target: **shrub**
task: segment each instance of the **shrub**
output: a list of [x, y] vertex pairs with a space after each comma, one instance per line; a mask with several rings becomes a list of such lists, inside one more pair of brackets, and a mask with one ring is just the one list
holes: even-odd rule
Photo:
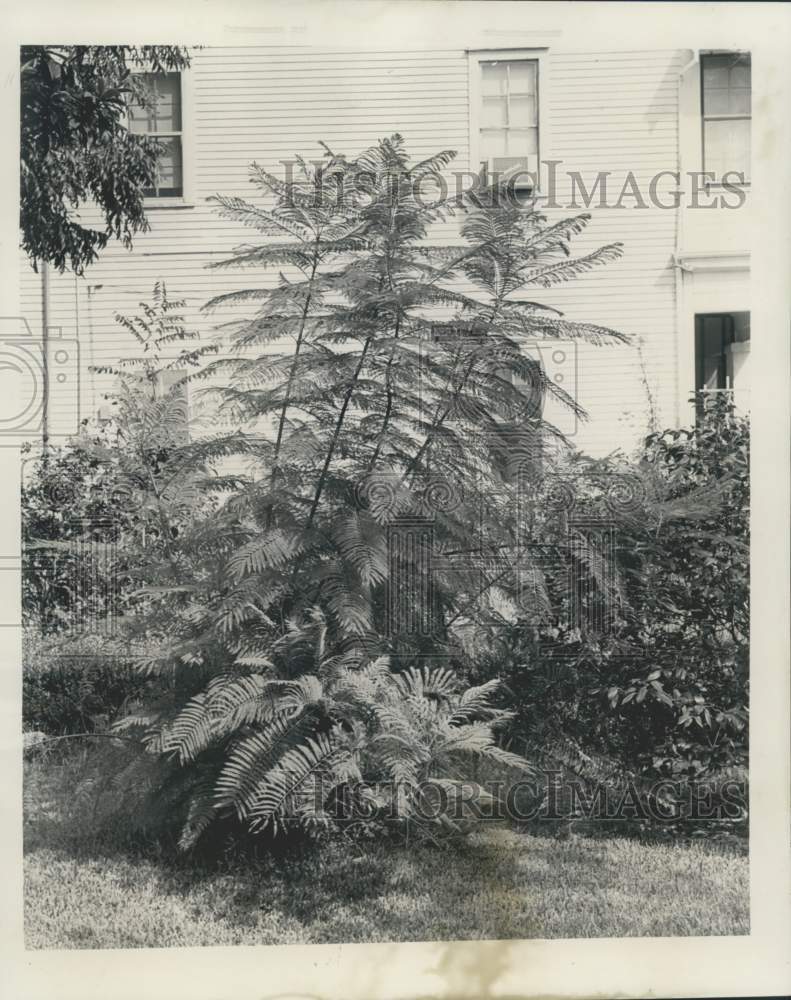
[[[527, 747], [554, 751], [556, 761], [566, 766], [581, 759], [575, 747], [592, 759], [601, 754], [606, 763], [593, 772], [636, 776], [645, 780], [712, 781], [745, 777], [748, 757], [749, 589], [749, 425], [726, 396], [720, 394], [699, 399], [699, 416], [694, 428], [651, 434], [636, 462], [615, 458], [600, 463], [580, 458], [560, 475], [561, 484], [574, 482], [583, 513], [590, 510], [594, 493], [611, 483], [630, 483], [630, 504], [606, 512], [617, 539], [615, 564], [611, 567], [611, 628], [597, 630], [591, 616], [571, 620], [562, 601], [568, 592], [562, 589], [554, 596], [552, 621], [538, 628], [524, 621], [506, 624], [478, 639], [478, 679], [500, 676], [510, 689], [518, 715], [517, 731]], [[584, 570], [575, 564], [576, 577], [587, 587]]]
[[[186, 802], [181, 842], [186, 848], [225, 813], [269, 828], [295, 809], [308, 826], [325, 820], [328, 799], [306, 806], [298, 793], [302, 783], [322, 776], [335, 799], [356, 778], [431, 782], [449, 792], [458, 754], [507, 758], [497, 732], [510, 716], [489, 703], [495, 683], [464, 695], [465, 660], [454, 631], [459, 620], [488, 616], [498, 594], [485, 586], [471, 551], [490, 559], [493, 577], [512, 571], [516, 535], [514, 466], [535, 461], [537, 449], [552, 430], [542, 423], [535, 393], [554, 391], [571, 407], [574, 401], [542, 381], [525, 345], [540, 339], [579, 337], [595, 343], [622, 341], [615, 331], [565, 320], [523, 294], [570, 279], [620, 255], [616, 245], [572, 257], [569, 242], [589, 221], [585, 215], [550, 225], [536, 210], [485, 197], [464, 219], [462, 248], [428, 245], [429, 226], [460, 206], [418, 197], [420, 181], [448, 164], [450, 151], [413, 165], [396, 136], [349, 161], [331, 153], [289, 185], [256, 168], [253, 177], [265, 198], [254, 206], [236, 198], [218, 198], [221, 212], [262, 232], [263, 243], [242, 248], [221, 266], [254, 264], [281, 269], [275, 287], [246, 289], [211, 301], [212, 310], [259, 303], [255, 317], [229, 321], [235, 356], [204, 367], [192, 380], [226, 378], [218, 396], [222, 413], [246, 421], [244, 430], [170, 448], [168, 487], [155, 495], [163, 548], [140, 551], [141, 602], [130, 635], [161, 638], [157, 652], [139, 662], [157, 683], [142, 709], [115, 729], [136, 736], [164, 763], [158, 802]], [[433, 544], [452, 559], [439, 573], [427, 572], [425, 541], [394, 548], [391, 529], [396, 519], [432, 520]], [[129, 454], [138, 454], [141, 436], [165, 420], [134, 388], [119, 420]], [[394, 595], [429, 626], [415, 633], [390, 617]], [[212, 463], [225, 456], [244, 456], [250, 475], [217, 476]], [[395, 798], [398, 822], [414, 822], [417, 801], [411, 792]], [[328, 203], [315, 195], [326, 178], [337, 196]], [[286, 339], [297, 347], [275, 354], [267, 345]], [[407, 589], [410, 579], [430, 579], [431, 587]]]
[[22, 488], [24, 671], [24, 725], [57, 734], [94, 731], [106, 728], [144, 692], [157, 686], [139, 665], [146, 649], [157, 647], [169, 630], [166, 620], [157, 631], [143, 618], [150, 599], [141, 586], [150, 582], [149, 568], [164, 561], [172, 576], [173, 540], [198, 511], [211, 509], [211, 493], [200, 493], [194, 484], [199, 475], [185, 460], [183, 430], [186, 415], [177, 384], [164, 394], [154, 390], [162, 370], [194, 365], [205, 349], [189, 348], [166, 360], [173, 344], [189, 337], [179, 310], [184, 303], [168, 299], [164, 285], [156, 285], [151, 303], [142, 303], [142, 316], [116, 318], [136, 337], [142, 356], [116, 372], [122, 382], [114, 403], [116, 419], [98, 426], [87, 424], [69, 444], [30, 461]]
[[29, 625], [23, 632], [23, 685], [22, 708], [24, 729], [58, 735], [106, 731], [135, 701], [143, 693], [149, 682], [115, 644], [97, 635], [81, 636], [67, 643], [54, 640]]
[[115, 546], [131, 519], [121, 501], [122, 487], [111, 432], [99, 426], [91, 427], [86, 422], [79, 441], [27, 460], [21, 496], [23, 562], [22, 579], [23, 624], [34, 631], [50, 634], [62, 632], [75, 624], [101, 619], [111, 611], [115, 593], [109, 579], [120, 567], [111, 570], [103, 553]]
[[[386, 657], [363, 665], [337, 656], [315, 661], [311, 670], [289, 681], [256, 673], [217, 676], [163, 727], [151, 726], [148, 719], [129, 717], [115, 731], [129, 733], [142, 728], [147, 749], [176, 763], [166, 787], [170, 800], [188, 806], [179, 844], [190, 848], [214, 820], [234, 819], [253, 832], [301, 827], [317, 832], [351, 824], [400, 828], [430, 834], [431, 829], [457, 832], [465, 816], [461, 804], [463, 780], [476, 790], [479, 805], [493, 804], [482, 787], [471, 786], [474, 760], [489, 759], [532, 773], [530, 763], [498, 745], [497, 735], [511, 715], [491, 705], [497, 681], [464, 691], [450, 670], [425, 666], [393, 675]], [[293, 626], [286, 636], [288, 646], [326, 628], [318, 610], [302, 627]]]

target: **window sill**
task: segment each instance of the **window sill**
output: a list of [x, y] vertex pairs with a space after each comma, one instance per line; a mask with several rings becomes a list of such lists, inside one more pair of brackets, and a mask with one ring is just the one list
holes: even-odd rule
[[705, 187], [706, 190], [713, 189], [722, 189], [727, 186], [729, 189], [738, 188], [751, 188], [751, 181], [748, 180], [742, 181], [728, 181], [726, 185], [723, 181], [718, 182], [712, 181], [706, 182]]
[[181, 198], [144, 198], [143, 205], [145, 211], [165, 209], [191, 209], [196, 207], [195, 202]]
[[[510, 191], [506, 190], [502, 192], [502, 200], [505, 204], [514, 201], [520, 207], [526, 207], [539, 200], [546, 200], [548, 196], [540, 194], [541, 192], [526, 188]], [[473, 187], [468, 190], [471, 195], [483, 198], [487, 190], [492, 190], [486, 188], [478, 189]]]

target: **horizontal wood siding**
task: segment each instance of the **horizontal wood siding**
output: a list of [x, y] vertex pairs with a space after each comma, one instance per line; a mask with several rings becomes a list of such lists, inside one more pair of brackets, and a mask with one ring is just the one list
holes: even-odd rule
[[[253, 160], [272, 169], [297, 152], [309, 158], [321, 156], [320, 139], [339, 152], [355, 153], [385, 135], [400, 132], [417, 159], [447, 148], [459, 152], [453, 168], [469, 169], [468, 56], [460, 50], [368, 54], [242, 47], [205, 49], [195, 53], [192, 72], [192, 133], [194, 205], [183, 208], [157, 208], [150, 212], [151, 231], [137, 236], [133, 252], [111, 243], [84, 278], [52, 275], [49, 324], [80, 343], [82, 415], [94, 416], [111, 381], [88, 373], [88, 366], [110, 362], [134, 353], [134, 345], [114, 320], [115, 313], [134, 313], [158, 280], [165, 280], [170, 297], [187, 299], [187, 324], [205, 339], [224, 316], [206, 316], [200, 309], [210, 296], [274, 281], [274, 275], [206, 267], [255, 234], [218, 217], [206, 199], [217, 192], [252, 197], [248, 168]], [[684, 53], [644, 52], [595, 54], [551, 52], [544, 87], [548, 88], [549, 120], [542, 123], [542, 155], [560, 161], [557, 200], [567, 203], [571, 193], [564, 171], [580, 171], [588, 183], [599, 169], [612, 171], [616, 194], [630, 169], [645, 190], [655, 172], [676, 168], [678, 135], [677, 80]], [[616, 239], [626, 244], [624, 259], [562, 287], [530, 296], [562, 309], [568, 317], [612, 326], [643, 342], [644, 363], [662, 420], [672, 422], [676, 405], [675, 306], [672, 258], [676, 236], [676, 211], [651, 208], [637, 211], [627, 199], [623, 209], [594, 208], [587, 232], [575, 242], [579, 254]], [[631, 446], [646, 424], [647, 402], [636, 347], [593, 348], [578, 347], [578, 398], [592, 418], [576, 437], [583, 448], [598, 453]], [[22, 310], [39, 336], [41, 321], [40, 280], [24, 262]], [[458, 240], [457, 222], [440, 226], [432, 237], [445, 242]], [[574, 211], [547, 210], [551, 220]]]
[[[652, 177], [662, 170], [676, 170], [678, 153], [678, 75], [685, 53], [669, 51], [622, 53], [550, 53], [548, 158], [558, 161], [556, 201], [562, 205], [572, 204], [574, 193], [569, 175], [577, 171], [590, 192], [599, 171], [607, 172], [607, 204], [615, 204], [631, 171], [649, 208], [636, 208], [634, 198], [624, 195], [621, 208], [590, 207], [591, 221], [585, 233], [574, 242], [578, 253], [612, 242], [624, 243], [623, 258], [542, 296], [562, 310], [569, 318], [601, 323], [631, 336], [633, 345], [595, 348], [579, 344], [577, 398], [591, 416], [576, 437], [581, 447], [597, 454], [631, 446], [647, 428], [651, 402], [657, 408], [659, 421], [674, 422], [676, 401], [675, 293], [672, 260], [676, 237], [676, 210], [653, 207], [647, 194]], [[577, 187], [576, 203], [585, 210]]]

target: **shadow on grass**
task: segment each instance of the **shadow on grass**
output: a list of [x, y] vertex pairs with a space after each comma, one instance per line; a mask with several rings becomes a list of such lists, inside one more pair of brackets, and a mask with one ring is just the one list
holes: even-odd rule
[[[732, 918], [726, 930], [715, 928], [711, 914], [745, 906], [746, 867], [726, 845], [698, 843], [690, 850], [671, 844], [653, 846], [621, 836], [596, 836], [596, 828], [583, 835], [546, 836], [535, 830], [518, 832], [499, 823], [484, 823], [469, 837], [434, 845], [335, 838], [320, 844], [299, 841], [229, 847], [220, 834], [209, 838], [203, 851], [180, 854], [172, 842], [136, 839], [120, 825], [96, 829], [89, 814], [65, 807], [69, 781], [66, 769], [43, 775], [34, 770], [25, 788], [28, 804], [25, 840], [39, 905], [51, 914], [60, 892], [87, 914], [62, 933], [55, 915], [45, 929], [33, 906], [31, 921], [38, 947], [53, 947], [52, 936], [65, 941], [64, 947], [159, 946], [161, 929], [140, 930], [133, 921], [109, 938], [102, 922], [109, 894], [123, 910], [130, 904], [143, 914], [151, 899], [169, 900], [180, 922], [178, 944], [253, 944], [411, 941], [733, 933], [745, 925], [746, 917]], [[61, 883], [84, 872], [89, 900]], [[165, 935], [173, 944], [168, 924]]]

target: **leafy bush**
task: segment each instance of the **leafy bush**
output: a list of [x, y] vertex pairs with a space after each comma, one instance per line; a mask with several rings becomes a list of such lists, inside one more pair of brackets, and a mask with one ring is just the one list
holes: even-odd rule
[[[156, 105], [156, 96], [146, 78], [146, 72], [181, 70], [189, 66], [188, 49], [174, 46], [22, 46], [20, 50], [21, 119], [20, 140], [20, 221], [23, 247], [35, 267], [42, 260], [63, 271], [67, 267], [80, 275], [112, 238], [120, 239], [129, 248], [134, 234], [149, 229], [144, 210], [145, 190], [157, 184], [157, 163], [167, 148], [153, 136], [136, 134], [130, 129], [129, 104], [138, 104], [147, 111]], [[93, 227], [78, 210], [91, 203]]]
[[211, 496], [198, 493], [195, 474], [181, 451], [186, 412], [176, 384], [165, 393], [158, 390], [160, 372], [195, 364], [205, 349], [186, 349], [167, 361], [161, 355], [189, 335], [178, 311], [184, 303], [168, 299], [164, 285], [156, 285], [151, 304], [143, 303], [141, 317], [116, 317], [139, 341], [140, 359], [123, 364], [120, 390], [114, 400], [115, 420], [99, 425], [88, 425], [66, 446], [29, 460], [22, 488], [24, 679], [23, 719], [26, 725], [54, 734], [92, 732], [106, 727], [153, 682], [138, 666], [144, 649], [155, 647], [167, 632], [167, 621], [152, 631], [150, 621], [134, 627], [150, 601], [141, 587], [149, 582], [148, 567], [164, 561], [172, 573], [173, 540], [200, 508], [211, 509]]
[[[700, 782], [745, 777], [748, 757], [749, 590], [749, 426], [725, 394], [701, 398], [695, 427], [652, 434], [635, 463], [616, 458], [600, 462], [579, 458], [554, 481], [554, 488], [573, 483], [582, 513], [590, 513], [596, 491], [618, 482], [630, 485], [630, 503], [605, 512], [618, 540], [610, 576], [611, 628], [597, 629], [590, 615], [570, 619], [562, 588], [552, 603], [554, 619], [538, 628], [526, 622], [506, 623], [477, 637], [478, 679], [500, 676], [510, 689], [518, 716], [517, 730], [527, 747], [554, 751], [555, 764], [569, 765], [588, 754], [589, 773]], [[593, 762], [599, 755], [606, 761], [600, 769]], [[576, 565], [577, 579], [587, 581]]]
[[[426, 832], [432, 829], [458, 831], [461, 819], [462, 778], [470, 789], [474, 759], [490, 759], [522, 770], [533, 771], [528, 762], [498, 745], [496, 735], [511, 715], [491, 705], [497, 681], [463, 691], [450, 670], [426, 667], [393, 674], [385, 657], [363, 665], [337, 656], [319, 660], [326, 624], [318, 610], [301, 628], [293, 624], [284, 637], [281, 654], [287, 664], [288, 651], [312, 634], [318, 643], [313, 671], [289, 680], [260, 673], [220, 674], [163, 726], [148, 717], [130, 716], [116, 727], [116, 732], [144, 731], [147, 750], [176, 762], [166, 787], [169, 799], [189, 803], [179, 846], [191, 847], [212, 822], [233, 817], [251, 831], [301, 826], [317, 832], [352, 823], [374, 827], [396, 826]], [[479, 804], [491, 803], [483, 788], [477, 788]]]
[[[537, 211], [488, 196], [428, 203], [416, 195], [421, 181], [450, 162], [449, 151], [413, 165], [396, 136], [350, 161], [331, 152], [288, 185], [255, 167], [260, 203], [218, 197], [220, 212], [261, 232], [263, 243], [243, 247], [221, 265], [278, 267], [277, 284], [223, 295], [208, 305], [226, 315], [233, 357], [200, 366], [207, 348], [183, 351], [176, 362], [163, 362], [159, 347], [188, 335], [161, 287], [141, 317], [121, 321], [140, 339], [142, 361], [120, 369], [113, 445], [82, 440], [80, 461], [107, 461], [135, 501], [117, 553], [124, 576], [122, 634], [144, 685], [135, 707], [112, 729], [121, 742], [96, 760], [95, 786], [115, 788], [146, 830], [175, 829], [182, 849], [194, 847], [210, 831], [322, 830], [344, 823], [435, 832], [460, 828], [454, 820], [459, 778], [474, 776], [482, 759], [527, 771], [552, 758], [596, 781], [669, 777], [687, 781], [739, 771], [747, 760], [747, 426], [723, 398], [706, 399], [696, 428], [651, 435], [637, 461], [556, 457], [564, 436], [543, 421], [537, 400], [550, 391], [570, 407], [577, 404], [545, 380], [529, 350], [534, 341], [576, 337], [600, 344], [624, 339], [613, 330], [569, 321], [523, 296], [618, 257], [618, 245], [573, 258], [569, 240], [585, 227], [587, 215], [549, 225]], [[186, 365], [218, 400], [219, 414], [243, 428], [185, 442], [179, 395], [150, 391], [163, 367]], [[431, 246], [431, 224], [462, 210], [464, 247]], [[583, 526], [601, 521], [602, 508], [615, 549]], [[258, 310], [251, 319], [235, 311], [252, 302]], [[271, 345], [285, 340], [296, 346], [276, 354]], [[335, 197], [316, 197], [326, 183]]]
[[[321, 166], [303, 165], [303, 176], [287, 185], [256, 167], [253, 177], [265, 198], [254, 206], [236, 198], [218, 198], [221, 212], [262, 232], [263, 244], [243, 247], [221, 266], [256, 264], [280, 269], [278, 284], [224, 295], [208, 304], [215, 310], [260, 303], [255, 316], [228, 321], [235, 356], [205, 366], [190, 379], [227, 380], [217, 393], [221, 414], [246, 423], [245, 430], [169, 445], [166, 465], [139, 482], [142, 507], [152, 506], [161, 524], [161, 547], [139, 547], [129, 572], [142, 583], [128, 633], [132, 640], [159, 640], [157, 652], [138, 661], [155, 685], [143, 708], [118, 724], [115, 731], [140, 740], [162, 764], [157, 806], [184, 820], [180, 842], [189, 848], [214, 820], [229, 816], [270, 828], [294, 811], [308, 827], [325, 822], [329, 799], [305, 804], [299, 793], [303, 783], [321, 776], [334, 800], [355, 780], [398, 779], [411, 790], [424, 780], [449, 794], [456, 782], [456, 756], [491, 757], [530, 766], [502, 749], [498, 732], [510, 715], [489, 702], [495, 683], [463, 695], [466, 662], [455, 631], [459, 621], [487, 617], [499, 598], [469, 553], [488, 559], [494, 578], [513, 571], [517, 531], [515, 466], [533, 467], [545, 439], [563, 437], [542, 422], [536, 396], [551, 391], [570, 407], [576, 403], [544, 379], [528, 349], [538, 339], [575, 338], [601, 343], [625, 339], [612, 330], [567, 320], [523, 295], [572, 278], [620, 255], [616, 245], [572, 257], [569, 242], [589, 221], [585, 215], [549, 225], [537, 211], [488, 196], [464, 205], [463, 247], [429, 245], [430, 225], [459, 209], [459, 203], [421, 199], [419, 184], [451, 161], [449, 151], [413, 165], [396, 136], [349, 161], [328, 151]], [[151, 401], [134, 382], [124, 384], [118, 422], [126, 453], [143, 463], [150, 434], [167, 424], [171, 400]], [[432, 543], [448, 560], [438, 572], [426, 571], [424, 542], [393, 547], [392, 526], [408, 519], [431, 522]], [[415, 632], [391, 614], [394, 594], [429, 625]], [[395, 803], [397, 822], [411, 824], [416, 814], [416, 792], [399, 791]], [[219, 475], [217, 459], [241, 456], [250, 472]], [[333, 198], [317, 198], [317, 187], [329, 180]], [[284, 340], [297, 346], [275, 354], [268, 345]], [[416, 577], [432, 586], [406, 589]]]
[[23, 724], [25, 731], [37, 731], [53, 735], [58, 735], [106, 731], [121, 715], [126, 713], [146, 688], [148, 681], [117, 645], [99, 636], [83, 636], [67, 642], [57, 642], [28, 625], [23, 634]]
[[[49, 449], [45, 455], [27, 459], [21, 494], [23, 562], [22, 581], [22, 609], [24, 626], [49, 634], [61, 632], [78, 622], [85, 623], [103, 618], [110, 612], [114, 595], [109, 576], [119, 571], [117, 563], [112, 570], [103, 555], [116, 544], [129, 521], [121, 500], [120, 482], [110, 434], [102, 427], [88, 427], [83, 428], [82, 445]], [[97, 456], [101, 450], [104, 460]]]
[[[634, 643], [645, 651], [637, 670], [625, 671], [606, 693], [613, 710], [624, 716], [626, 734], [640, 727], [652, 739], [651, 758], [643, 757], [640, 763], [661, 775], [700, 777], [747, 766], [749, 651], [749, 423], [736, 413], [729, 395], [703, 395], [697, 423], [693, 429], [660, 433], [647, 438], [644, 461], [662, 492], [662, 520], [625, 524], [623, 547], [641, 554], [640, 572], [631, 572], [631, 603], [636, 613], [630, 625]], [[629, 704], [644, 706], [630, 717]], [[640, 744], [635, 733], [632, 746]]]

